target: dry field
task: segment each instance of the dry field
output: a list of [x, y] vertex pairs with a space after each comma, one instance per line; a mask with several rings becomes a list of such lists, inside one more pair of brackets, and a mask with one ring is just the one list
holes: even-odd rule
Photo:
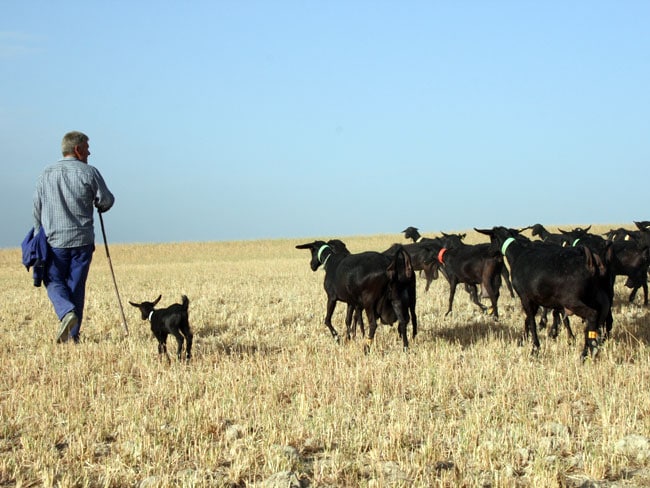
[[[111, 245], [111, 255], [131, 333], [126, 338], [100, 235], [88, 284], [86, 313], [81, 344], [55, 345], [56, 319], [43, 288], [34, 288], [16, 249], [0, 250], [0, 316], [4, 329], [0, 351], [0, 486], [124, 487], [183, 486], [381, 487], [386, 486], [532, 486], [648, 486], [650, 482], [650, 348], [649, 310], [639, 303], [629, 305], [622, 277], [617, 281], [613, 336], [596, 359], [581, 363], [582, 325], [576, 318], [571, 322], [579, 343], [568, 345], [565, 330], [555, 342], [540, 332], [541, 354], [532, 358], [530, 345], [516, 346], [524, 324], [519, 302], [502, 289], [498, 323], [482, 314], [459, 286], [452, 316], [445, 317], [449, 284], [441, 278], [425, 294], [423, 279], [418, 278], [419, 335], [404, 354], [395, 327], [380, 326], [370, 354], [363, 355], [361, 338], [336, 345], [324, 325], [325, 299], [322, 270], [311, 272], [308, 252], [293, 247], [314, 239], [153, 245]], [[152, 300], [162, 293], [161, 307], [179, 301], [182, 293], [190, 298], [190, 319], [195, 335], [194, 357], [189, 365], [160, 360], [149, 327], [127, 301]], [[382, 250], [404, 238], [396, 235], [343, 238], [352, 252]], [[334, 323], [342, 334], [344, 306], [338, 305]], [[484, 237], [470, 232], [467, 242], [484, 242]]]

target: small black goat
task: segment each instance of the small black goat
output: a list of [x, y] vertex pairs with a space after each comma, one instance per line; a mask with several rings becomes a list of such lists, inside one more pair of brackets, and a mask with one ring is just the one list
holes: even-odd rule
[[158, 341], [158, 354], [165, 353], [169, 361], [170, 359], [167, 352], [166, 341], [169, 334], [173, 334], [178, 343], [177, 356], [180, 361], [184, 340], [187, 339], [186, 350], [186, 360], [190, 361], [193, 336], [190, 327], [188, 317], [188, 311], [189, 301], [186, 295], [182, 295], [182, 304], [175, 304], [163, 309], [154, 309], [155, 305], [161, 300], [162, 294], [157, 299], [152, 302], [148, 302], [136, 303], [129, 301], [131, 305], [139, 309], [143, 320], [149, 320], [151, 324], [151, 329], [155, 337]]

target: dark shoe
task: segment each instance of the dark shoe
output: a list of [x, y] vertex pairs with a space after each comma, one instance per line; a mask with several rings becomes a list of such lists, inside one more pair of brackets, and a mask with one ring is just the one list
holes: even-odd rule
[[75, 312], [71, 311], [66, 314], [61, 321], [56, 340], [57, 343], [64, 343], [68, 341], [70, 335], [70, 331], [78, 324], [78, 318]]

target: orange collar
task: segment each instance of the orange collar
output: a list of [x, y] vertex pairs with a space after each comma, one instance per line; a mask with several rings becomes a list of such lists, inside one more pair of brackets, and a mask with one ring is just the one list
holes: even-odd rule
[[439, 251], [438, 258], [439, 263], [444, 264], [443, 259], [443, 257], [447, 250], [446, 248], [443, 248]]

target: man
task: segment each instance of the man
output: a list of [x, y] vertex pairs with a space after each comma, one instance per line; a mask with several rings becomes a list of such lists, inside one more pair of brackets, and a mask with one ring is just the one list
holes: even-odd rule
[[57, 343], [65, 342], [71, 337], [78, 342], [83, 317], [86, 282], [94, 250], [93, 205], [101, 212], [109, 210], [114, 202], [114, 196], [108, 189], [99, 171], [87, 163], [90, 153], [88, 136], [80, 132], [75, 131], [65, 134], [62, 141], [62, 159], [44, 169], [37, 182], [34, 198], [33, 214], [35, 235], [43, 227], [50, 249], [46, 262], [43, 282], [46, 287], [49, 298], [60, 321], [56, 339]]

